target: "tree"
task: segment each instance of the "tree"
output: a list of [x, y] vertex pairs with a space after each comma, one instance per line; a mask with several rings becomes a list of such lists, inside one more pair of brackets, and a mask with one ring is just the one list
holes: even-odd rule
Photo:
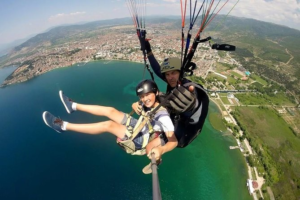
[[255, 165], [255, 160], [253, 155], [250, 155], [246, 157], [248, 163], [250, 167], [254, 167]]

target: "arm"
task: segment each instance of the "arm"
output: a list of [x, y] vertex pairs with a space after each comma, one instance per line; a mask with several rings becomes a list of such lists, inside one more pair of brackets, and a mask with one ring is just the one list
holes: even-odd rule
[[150, 63], [150, 65], [155, 74], [160, 78], [165, 81], [163, 76], [160, 71], [160, 66], [153, 54], [152, 51], [151, 46], [148, 39], [147, 41], [146, 39], [145, 44], [145, 48], [147, 52], [147, 56]]
[[164, 146], [162, 146], [158, 147], [162, 153], [163, 154], [172, 150], [177, 146], [178, 142], [175, 136], [174, 131], [170, 131], [165, 133], [167, 137], [168, 141]]
[[155, 74], [160, 78], [165, 81], [163, 76], [160, 71], [160, 66], [153, 54], [151, 51], [149, 54], [148, 52], [148, 59], [151, 67]]
[[[159, 145], [155, 145], [155, 147], [149, 151], [147, 153], [149, 158], [151, 159], [151, 153], [154, 153], [155, 155], [156, 160], [159, 160], [163, 154], [172, 150], [176, 147], [177, 147], [178, 142], [174, 132], [174, 126], [168, 114], [166, 113], [163, 114], [159, 116], [162, 116], [157, 120], [160, 122], [163, 127], [163, 130], [160, 130], [164, 132], [166, 137], [167, 137], [167, 142], [166, 144], [162, 146], [160, 142]], [[160, 138], [159, 139], [160, 141]]]
[[155, 159], [158, 160], [160, 159], [162, 155], [172, 150], [177, 147], [178, 142], [173, 131], [170, 131], [165, 133], [167, 137], [168, 141], [164, 146], [158, 146], [153, 148], [148, 154], [149, 159], [151, 159], [151, 153], [154, 153], [155, 155]]
[[132, 108], [135, 112], [136, 114], [140, 115], [142, 111], [142, 106], [138, 100], [136, 103], [135, 101], [132, 105]]

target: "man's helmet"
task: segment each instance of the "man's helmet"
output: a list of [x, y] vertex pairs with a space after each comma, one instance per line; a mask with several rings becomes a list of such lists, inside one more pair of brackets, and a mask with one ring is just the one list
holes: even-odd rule
[[140, 82], [136, 87], [136, 93], [138, 97], [139, 95], [151, 92], [156, 94], [156, 93], [158, 90], [157, 84], [154, 81], [150, 80], [144, 80]]
[[175, 57], [170, 57], [172, 58], [166, 58], [161, 65], [161, 72], [162, 74], [168, 72], [168, 71], [179, 70], [180, 72], [181, 68], [181, 60], [179, 58]]

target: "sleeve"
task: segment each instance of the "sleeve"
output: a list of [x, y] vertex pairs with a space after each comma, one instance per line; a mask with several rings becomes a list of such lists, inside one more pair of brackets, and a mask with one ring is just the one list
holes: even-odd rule
[[160, 66], [153, 54], [151, 55], [149, 55], [148, 58], [150, 65], [155, 74], [164, 81], [165, 81], [163, 76], [160, 71]]
[[162, 126], [164, 132], [174, 131], [174, 126], [169, 116], [167, 115], [163, 115], [165, 116], [161, 116], [158, 121], [159, 121]]

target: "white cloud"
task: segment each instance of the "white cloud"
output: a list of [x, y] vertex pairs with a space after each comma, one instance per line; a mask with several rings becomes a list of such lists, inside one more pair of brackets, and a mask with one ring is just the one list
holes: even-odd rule
[[174, 3], [178, 1], [176, 0], [162, 0], [165, 2], [169, 2]]
[[[229, 14], [240, 17], [251, 18], [272, 23], [285, 25], [290, 27], [295, 28], [300, 30], [300, 0], [239, 0], [229, 0], [228, 2], [220, 12], [220, 14], [227, 14], [234, 6], [236, 4], [235, 8]], [[159, 3], [147, 3], [147, 14], [150, 15], [162, 14], [165, 15], [181, 15], [181, 8], [179, 0], [164, 0]], [[218, 6], [216, 12], [226, 1], [226, 0], [222, 0]], [[186, 15], [189, 16], [189, 2], [188, 0], [187, 11]], [[197, 8], [201, 6], [202, 2], [198, 0]], [[194, 7], [195, 0], [192, 0], [192, 6]], [[213, 4], [213, 9], [217, 4], [218, 1]], [[211, 1], [207, 1], [206, 0], [207, 4]]]
[[[300, 4], [295, 0], [275, 0], [271, 1], [257, 0], [253, 0], [249, 1], [240, 1], [235, 8], [230, 14], [241, 17], [252, 18], [259, 20], [264, 21], [290, 26], [290, 27], [300, 29], [300, 12], [299, 14]], [[234, 2], [232, 2], [231, 5], [232, 8]], [[229, 7], [231, 6], [226, 6]]]
[[64, 21], [67, 22], [71, 22], [75, 20], [76, 20], [76, 17], [78, 20], [78, 16], [83, 16], [87, 13], [85, 12], [75, 12], [71, 13], [60, 13], [53, 16], [50, 16], [48, 20], [50, 22], [55, 23]]

